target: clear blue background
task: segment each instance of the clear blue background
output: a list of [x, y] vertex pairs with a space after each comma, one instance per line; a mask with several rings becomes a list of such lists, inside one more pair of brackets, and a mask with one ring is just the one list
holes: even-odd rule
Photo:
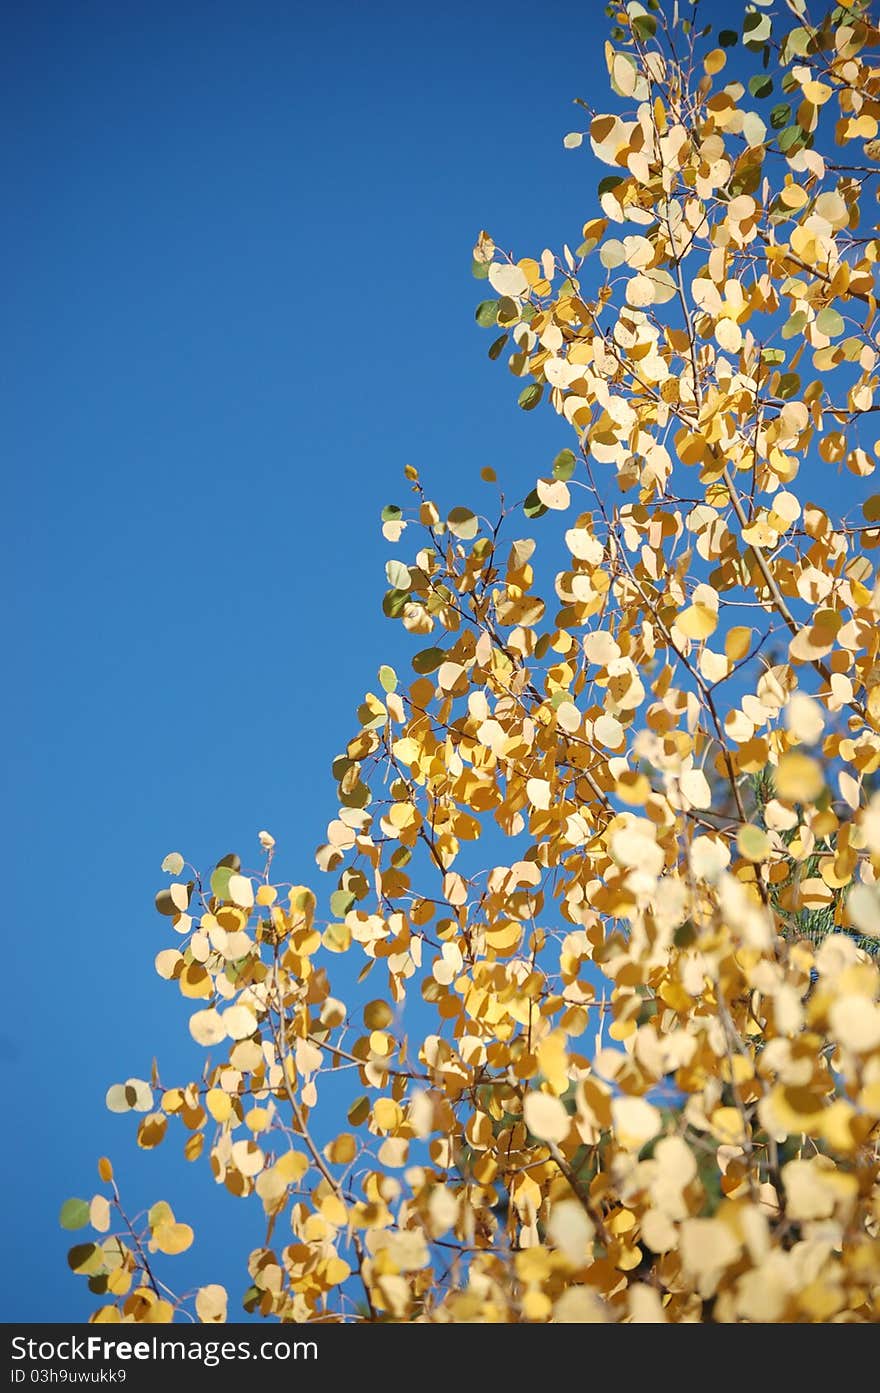
[[174, 937], [151, 907], [163, 854], [176, 849], [203, 867], [233, 847], [255, 861], [260, 827], [276, 834], [278, 875], [331, 889], [312, 856], [336, 807], [329, 762], [353, 731], [354, 710], [382, 661], [408, 663], [404, 634], [380, 614], [387, 548], [377, 521], [382, 503], [407, 500], [402, 466], [414, 462], [440, 504], [491, 502], [478, 470], [493, 464], [515, 493], [529, 488], [568, 436], [550, 412], [519, 413], [514, 380], [485, 354], [492, 336], [472, 321], [485, 285], [470, 278], [470, 249], [481, 226], [520, 256], [579, 242], [597, 175], [587, 154], [563, 151], [562, 134], [583, 124], [570, 99], [604, 84], [602, 5], [359, 4], [96, 3], [6, 6], [2, 66], [3, 412], [8, 484], [3, 586], [8, 600], [3, 722], [7, 755], [4, 1007], [0, 1027], [4, 1140], [2, 1318], [82, 1320], [97, 1301], [64, 1264], [71, 1237], [56, 1225], [62, 1199], [96, 1191], [95, 1158], [110, 1154], [134, 1210], [162, 1196], [198, 1233], [192, 1253], [163, 1264], [175, 1286], [225, 1281], [233, 1317], [246, 1282], [242, 1259], [262, 1233], [261, 1206], [238, 1202], [182, 1157], [179, 1127], [155, 1153], [135, 1150], [135, 1121], [105, 1112], [106, 1086], [148, 1072], [154, 1051], [169, 1082], [195, 1077], [185, 1002], [153, 973], [153, 955]]

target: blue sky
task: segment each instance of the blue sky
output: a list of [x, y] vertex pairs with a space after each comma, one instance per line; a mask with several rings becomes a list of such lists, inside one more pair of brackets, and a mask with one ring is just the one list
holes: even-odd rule
[[56, 1212], [66, 1195], [94, 1193], [96, 1156], [110, 1154], [135, 1209], [163, 1197], [198, 1231], [192, 1255], [168, 1261], [181, 1286], [218, 1279], [241, 1291], [239, 1256], [260, 1237], [259, 1213], [212, 1186], [205, 1167], [182, 1161], [179, 1131], [156, 1153], [136, 1152], [133, 1121], [104, 1111], [107, 1085], [148, 1071], [155, 1051], [167, 1078], [190, 1078], [185, 1005], [151, 966], [169, 934], [151, 906], [163, 854], [176, 848], [202, 866], [233, 848], [254, 856], [260, 827], [274, 831], [283, 878], [317, 881], [312, 855], [336, 806], [328, 763], [351, 733], [354, 709], [383, 661], [406, 663], [404, 635], [380, 614], [387, 548], [377, 525], [382, 504], [405, 499], [402, 466], [412, 461], [445, 507], [492, 496], [477, 475], [488, 464], [524, 493], [567, 438], [552, 415], [517, 411], [514, 381], [485, 355], [491, 336], [472, 321], [483, 286], [470, 278], [470, 248], [481, 226], [520, 255], [578, 240], [596, 179], [588, 155], [563, 151], [562, 134], [579, 124], [571, 98], [596, 91], [605, 23], [600, 5], [442, 5], [95, 3], [8, 6], [0, 99], [5, 106], [2, 394], [11, 520], [2, 557], [12, 609], [7, 621], [6, 998], [0, 1042], [5, 1091], [3, 1319], [83, 1319], [96, 1301], [68, 1271]]

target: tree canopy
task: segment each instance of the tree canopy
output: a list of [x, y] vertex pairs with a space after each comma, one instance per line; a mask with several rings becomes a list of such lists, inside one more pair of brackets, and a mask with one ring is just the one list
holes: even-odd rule
[[526, 484], [483, 470], [482, 500], [441, 509], [413, 466], [403, 501], [381, 511], [389, 548], [383, 611], [407, 631], [412, 674], [382, 664], [333, 769], [340, 806], [316, 854], [329, 896], [277, 879], [274, 836], [203, 869], [172, 852], [155, 903], [167, 932], [155, 969], [187, 1002], [189, 1032], [206, 1057], [196, 1079], [125, 1079], [109, 1087], [108, 1108], [138, 1114], [138, 1146], [176, 1145], [232, 1196], [264, 1209], [265, 1243], [242, 1258], [242, 1290], [176, 1291], [173, 1259], [195, 1236], [163, 1200], [131, 1217], [108, 1159], [99, 1161], [100, 1193], [64, 1204], [61, 1224], [82, 1233], [68, 1260], [96, 1294], [95, 1321], [168, 1321], [184, 1310], [209, 1323], [245, 1311], [289, 1321], [876, 1321], [880, 1316], [880, 790], [880, 579], [871, 554], [880, 544], [877, 309], [878, 27], [868, 0], [845, 0], [820, 17], [805, 0], [757, 0], [716, 33], [692, 4], [635, 0], [607, 8], [608, 92], [564, 140], [575, 163], [588, 151], [605, 167], [576, 245], [517, 257], [481, 231], [472, 258], [484, 294], [475, 315], [518, 380], [521, 409], [551, 408], [570, 429], [570, 444]]

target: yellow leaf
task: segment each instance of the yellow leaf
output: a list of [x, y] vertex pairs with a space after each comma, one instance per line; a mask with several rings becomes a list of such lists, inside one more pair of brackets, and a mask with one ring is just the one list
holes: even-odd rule
[[514, 921], [499, 920], [486, 927], [486, 946], [499, 956], [509, 956], [516, 952], [520, 944], [523, 931], [522, 925]]
[[804, 693], [796, 691], [790, 696], [785, 709], [785, 723], [794, 740], [807, 744], [814, 744], [818, 742], [824, 729], [825, 723], [821, 708], [816, 701]]
[[715, 1218], [691, 1218], [684, 1221], [681, 1227], [680, 1253], [684, 1269], [697, 1280], [699, 1293], [704, 1296], [712, 1295], [723, 1271], [739, 1257], [740, 1243], [731, 1229], [722, 1220]]
[[595, 1227], [579, 1202], [572, 1199], [563, 1199], [553, 1204], [547, 1226], [547, 1235], [554, 1246], [562, 1252], [573, 1266], [582, 1266], [591, 1254]]
[[205, 1106], [215, 1121], [221, 1124], [227, 1120], [233, 1111], [231, 1096], [220, 1088], [212, 1088], [205, 1094]]
[[857, 1053], [867, 1054], [880, 1047], [880, 1006], [865, 996], [852, 993], [838, 997], [832, 1004], [829, 1013], [831, 1029], [836, 1038], [845, 1048]]
[[107, 1276], [107, 1290], [113, 1295], [118, 1296], [127, 1294], [131, 1287], [132, 1275], [126, 1268], [120, 1266], [110, 1271]]
[[620, 801], [630, 806], [643, 806], [651, 792], [651, 786], [647, 777], [638, 771], [628, 770], [623, 772], [615, 783], [615, 792]]
[[227, 1293], [224, 1287], [218, 1284], [211, 1284], [200, 1288], [196, 1295], [195, 1302], [196, 1313], [200, 1322], [205, 1323], [224, 1323], [227, 1318], [227, 1306], [228, 1302]]
[[357, 1153], [357, 1145], [355, 1137], [349, 1133], [342, 1133], [327, 1145], [325, 1152], [328, 1158], [333, 1164], [346, 1165], [352, 1161]]
[[97, 1193], [91, 1201], [89, 1209], [89, 1220], [92, 1226], [97, 1232], [106, 1233], [110, 1227], [110, 1206], [106, 1196]]
[[344, 923], [334, 923], [327, 926], [322, 935], [322, 944], [329, 951], [336, 953], [345, 953], [351, 945], [352, 936], [350, 927]]
[[750, 862], [759, 863], [765, 861], [770, 849], [769, 839], [765, 831], [753, 825], [740, 826], [737, 835], [737, 848], [741, 856]]
[[747, 1140], [739, 1111], [735, 1107], [723, 1106], [714, 1110], [710, 1120], [712, 1131], [716, 1138], [724, 1144], [739, 1145]]
[[196, 1043], [205, 1046], [215, 1045], [225, 1038], [227, 1033], [227, 1026], [224, 1019], [214, 1007], [198, 1011], [190, 1017], [189, 1028], [192, 1036]]
[[818, 108], [830, 99], [833, 90], [831, 86], [820, 81], [808, 80], [802, 84], [802, 89], [805, 99]]
[[718, 616], [716, 611], [701, 603], [696, 603], [685, 608], [675, 621], [676, 626], [686, 637], [697, 641], [706, 639], [714, 633], [718, 623]]
[[227, 1035], [233, 1040], [243, 1040], [252, 1035], [256, 1029], [256, 1018], [248, 1006], [240, 1003], [229, 1008], [222, 1014], [222, 1022]]
[[391, 1131], [400, 1126], [403, 1121], [403, 1113], [399, 1103], [392, 1098], [384, 1097], [378, 1099], [374, 1105], [372, 1110], [374, 1122], [380, 1131]]
[[611, 1109], [615, 1137], [619, 1145], [626, 1151], [637, 1151], [660, 1132], [662, 1124], [661, 1114], [655, 1106], [642, 1097], [620, 1097], [612, 1100]]
[[528, 278], [520, 266], [497, 262], [493, 262], [490, 266], [488, 275], [489, 283], [499, 296], [517, 298], [525, 295], [529, 287]]
[[528, 1130], [541, 1140], [556, 1143], [562, 1142], [567, 1136], [571, 1126], [571, 1119], [560, 1099], [547, 1093], [531, 1092], [526, 1095], [523, 1112], [524, 1120]]
[[188, 1224], [172, 1222], [159, 1224], [153, 1231], [152, 1242], [159, 1251], [167, 1255], [177, 1255], [187, 1250], [192, 1244], [194, 1237], [193, 1229]]
[[534, 808], [541, 810], [546, 810], [550, 807], [551, 793], [550, 784], [545, 780], [537, 778], [532, 778], [527, 781], [526, 789], [527, 797]]
[[738, 626], [730, 629], [725, 638], [725, 653], [730, 662], [739, 662], [746, 656], [751, 645], [753, 632], [750, 628]]
[[157, 1300], [150, 1304], [141, 1318], [143, 1323], [172, 1323], [174, 1316], [174, 1309], [170, 1302], [163, 1300]]
[[537, 480], [536, 490], [541, 503], [550, 510], [563, 511], [570, 506], [570, 494], [567, 485], [562, 480], [542, 479]]
[[727, 353], [734, 354], [739, 352], [743, 342], [742, 332], [738, 324], [731, 319], [726, 318], [719, 321], [715, 330], [715, 337], [720, 347]]
[[351, 1272], [349, 1264], [337, 1256], [329, 1259], [325, 1271], [325, 1278], [328, 1286], [338, 1286], [347, 1280]]
[[706, 777], [701, 769], [692, 769], [684, 772], [680, 777], [680, 786], [683, 797], [691, 808], [701, 810], [710, 808], [712, 803], [712, 795], [710, 786]]
[[[296, 1183], [305, 1175], [309, 1167], [308, 1158], [302, 1153], [290, 1151], [283, 1154], [278, 1160], [275, 1167], [287, 1182]], [[353, 1159], [353, 1155], [346, 1158], [349, 1160]], [[343, 1158], [334, 1157], [335, 1161]]]
[[193, 961], [186, 967], [177, 980], [182, 995], [191, 999], [196, 999], [210, 996], [213, 988], [211, 977], [201, 963]]
[[792, 751], [781, 756], [775, 774], [776, 791], [781, 798], [791, 802], [811, 803], [820, 797], [825, 787], [824, 775], [820, 764], [814, 759], [797, 751]]

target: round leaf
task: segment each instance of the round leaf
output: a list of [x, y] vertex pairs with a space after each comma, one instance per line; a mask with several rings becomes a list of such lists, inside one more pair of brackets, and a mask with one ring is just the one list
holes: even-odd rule
[[452, 509], [447, 517], [447, 524], [449, 531], [462, 540], [473, 540], [477, 533], [479, 525], [476, 515], [468, 508], [460, 506]]
[[69, 1230], [77, 1230], [88, 1224], [90, 1209], [88, 1201], [77, 1198], [70, 1198], [65, 1201], [60, 1209], [59, 1222], [62, 1228]]
[[412, 668], [420, 675], [426, 675], [435, 671], [445, 659], [445, 654], [443, 650], [435, 646], [421, 651], [412, 658]]
[[228, 1300], [225, 1288], [218, 1284], [211, 1284], [200, 1288], [196, 1295], [195, 1302], [196, 1313], [200, 1322], [205, 1323], [222, 1323], [226, 1321]]
[[390, 694], [396, 691], [398, 683], [398, 679], [394, 669], [387, 665], [382, 665], [379, 669], [378, 676], [380, 684], [385, 692]]
[[557, 455], [553, 463], [553, 478], [564, 483], [570, 480], [574, 472], [576, 464], [576, 456], [572, 450], [565, 448]]
[[532, 410], [539, 404], [543, 392], [543, 388], [540, 384], [532, 383], [525, 387], [520, 393], [518, 399], [518, 404], [524, 411]]
[[816, 325], [820, 332], [830, 338], [836, 337], [844, 332], [845, 326], [842, 316], [837, 310], [830, 306], [823, 309], [817, 317]]
[[491, 327], [496, 324], [498, 312], [498, 300], [492, 299], [488, 299], [481, 302], [477, 307], [475, 313], [476, 322], [482, 327]]

